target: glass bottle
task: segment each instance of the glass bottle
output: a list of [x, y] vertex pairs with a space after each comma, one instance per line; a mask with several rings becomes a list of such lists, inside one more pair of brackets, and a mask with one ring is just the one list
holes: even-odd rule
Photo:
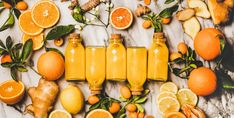
[[69, 41], [65, 51], [65, 79], [68, 80], [85, 80], [85, 50], [81, 42], [82, 40], [80, 36], [80, 34], [72, 33], [69, 37]]
[[105, 67], [106, 60], [105, 62], [106, 55], [105, 57], [106, 52], [106, 48], [105, 47], [89, 46], [87, 47], [86, 48], [86, 78], [89, 84], [89, 88], [90, 88], [92, 94], [100, 94], [100, 93], [102, 89], [102, 85], [105, 80], [105, 71], [106, 71]]
[[140, 95], [143, 90], [143, 86], [146, 80], [147, 68], [147, 51], [145, 47], [130, 47], [128, 48], [127, 49], [127, 79], [131, 86], [131, 90], [133, 95]]
[[122, 43], [121, 35], [119, 34], [112, 34], [111, 36], [110, 43], [107, 49], [106, 62], [107, 60], [106, 71], [106, 78], [107, 80], [122, 81], [126, 80], [126, 50], [123, 44]]
[[166, 39], [165, 40], [164, 36], [162, 32], [158, 33], [154, 33], [153, 40], [153, 41], [149, 49], [148, 54], [148, 79], [152, 80], [167, 81], [168, 75], [168, 62], [169, 52], [167, 47], [165, 43]]

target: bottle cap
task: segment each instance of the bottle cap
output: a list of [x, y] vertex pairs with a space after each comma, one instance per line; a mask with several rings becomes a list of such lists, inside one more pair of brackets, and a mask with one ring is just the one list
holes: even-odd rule
[[121, 34], [111, 34], [111, 38], [114, 39], [120, 39], [121, 38]]
[[163, 32], [158, 32], [153, 34], [155, 35], [152, 37], [156, 38], [159, 38], [160, 39], [164, 38], [164, 36]]
[[80, 38], [80, 34], [73, 32], [75, 33], [71, 33], [69, 36], [69, 38], [81, 39]]

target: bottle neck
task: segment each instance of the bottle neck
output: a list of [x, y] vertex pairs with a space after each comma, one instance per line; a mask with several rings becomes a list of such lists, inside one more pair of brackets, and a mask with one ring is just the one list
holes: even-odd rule
[[81, 43], [82, 40], [77, 38], [69, 38], [69, 43]]
[[157, 33], [154, 33], [153, 40], [154, 43], [165, 43], [166, 40], [163, 33], [161, 32]]
[[115, 39], [111, 38], [110, 41], [110, 43], [122, 43], [122, 40], [120, 39]]

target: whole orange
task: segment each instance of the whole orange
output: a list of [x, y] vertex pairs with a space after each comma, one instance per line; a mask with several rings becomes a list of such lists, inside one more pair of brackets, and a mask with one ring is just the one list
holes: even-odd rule
[[8, 63], [12, 62], [11, 56], [8, 54], [7, 55], [3, 55], [1, 59], [1, 63], [3, 63], [10, 62]]
[[194, 40], [194, 48], [197, 54], [203, 58], [205, 60], [211, 60], [215, 59], [218, 55], [220, 55], [221, 52], [220, 47], [220, 40], [218, 36], [219, 35], [223, 35], [220, 31], [214, 28], [208, 28], [204, 29], [197, 34]]
[[190, 74], [188, 82], [188, 87], [196, 94], [200, 96], [206, 96], [212, 94], [216, 89], [217, 83], [217, 79], [216, 75], [211, 69], [204, 67], [200, 67], [198, 68], [193, 70]]
[[115, 102], [113, 102], [109, 108], [109, 112], [113, 114], [118, 112], [120, 109], [121, 108], [119, 103]]
[[47, 80], [56, 80], [58, 79], [63, 75], [65, 68], [64, 60], [62, 56], [58, 53], [54, 51], [50, 51], [48, 52], [47, 52], [41, 55], [38, 60], [37, 65], [38, 72]]

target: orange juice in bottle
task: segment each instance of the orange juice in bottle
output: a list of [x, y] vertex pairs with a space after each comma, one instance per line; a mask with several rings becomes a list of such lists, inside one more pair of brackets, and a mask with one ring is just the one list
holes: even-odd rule
[[69, 42], [66, 48], [65, 53], [65, 79], [68, 80], [85, 80], [85, 50], [81, 42], [82, 40], [79, 34], [73, 33], [69, 35]]
[[106, 67], [105, 63], [107, 62], [105, 60], [106, 56], [106, 48], [104, 47], [93, 46], [89, 46], [87, 47], [86, 48], [86, 78], [88, 82], [89, 86], [90, 89], [92, 94], [100, 94], [100, 93], [102, 89], [102, 85], [105, 80], [105, 75]]
[[133, 95], [140, 95], [143, 90], [143, 86], [146, 80], [147, 68], [147, 51], [145, 47], [131, 47], [127, 48], [127, 79], [129, 83], [131, 86], [131, 90]]
[[154, 33], [153, 41], [149, 49], [148, 54], [148, 78], [151, 80], [166, 81], [168, 77], [168, 60], [169, 52], [167, 47], [165, 43], [165, 41], [166, 41], [162, 32], [158, 33]]
[[107, 49], [106, 59], [107, 63], [106, 68], [106, 78], [107, 80], [122, 81], [126, 80], [126, 50], [123, 44], [122, 43], [121, 35], [119, 34], [112, 34], [111, 36], [110, 43]]

